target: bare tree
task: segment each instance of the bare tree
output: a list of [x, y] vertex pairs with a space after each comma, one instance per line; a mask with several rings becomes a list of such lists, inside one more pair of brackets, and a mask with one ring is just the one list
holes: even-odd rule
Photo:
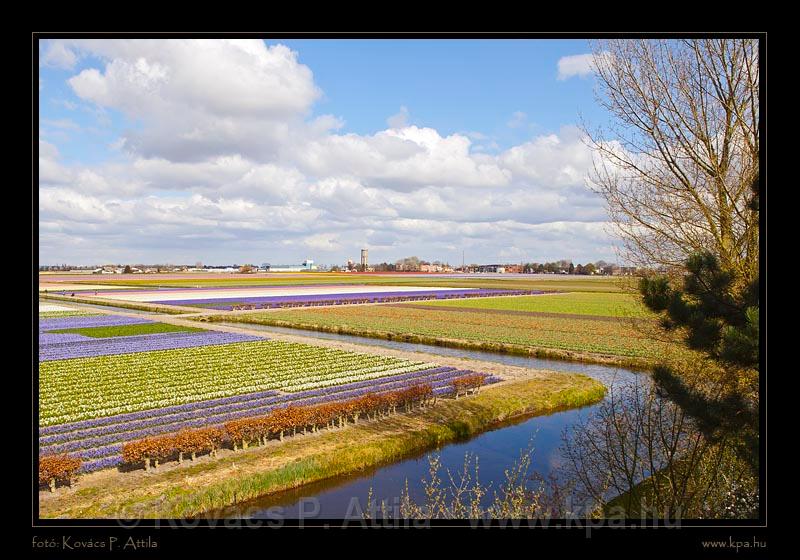
[[701, 250], [712, 250], [728, 270], [734, 271], [746, 282], [758, 274], [758, 214], [752, 203], [759, 166], [759, 63], [757, 39], [628, 40], [597, 41], [592, 45], [598, 83], [597, 100], [612, 116], [611, 128], [593, 130], [583, 127], [596, 154], [591, 186], [607, 200], [611, 219], [625, 244], [626, 257], [637, 265], [681, 266], [689, 255]]

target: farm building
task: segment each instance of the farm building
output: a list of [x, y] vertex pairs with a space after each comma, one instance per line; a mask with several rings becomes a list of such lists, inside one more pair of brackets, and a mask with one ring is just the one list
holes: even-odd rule
[[272, 265], [268, 263], [262, 264], [262, 269], [269, 272], [297, 272], [317, 270], [317, 267], [312, 259], [305, 259], [302, 264], [296, 265]]

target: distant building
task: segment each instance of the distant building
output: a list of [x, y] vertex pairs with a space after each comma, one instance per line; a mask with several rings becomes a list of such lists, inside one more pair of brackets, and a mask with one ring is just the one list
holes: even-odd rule
[[368, 267], [368, 249], [361, 249], [361, 266], [362, 270], [366, 271]]
[[268, 272], [295, 272], [312, 271], [318, 268], [311, 259], [307, 259], [298, 265], [272, 265], [269, 263], [263, 263], [262, 268]]
[[239, 271], [239, 267], [227, 266], [220, 266], [216, 267], [212, 266], [208, 266], [198, 270], [201, 272], [218, 273], [234, 273]]
[[506, 266], [501, 264], [488, 264], [486, 265], [479, 265], [475, 267], [474, 272], [483, 273], [506, 273]]
[[603, 272], [615, 276], [631, 276], [635, 275], [639, 272], [637, 267], [629, 266], [624, 266], [612, 265], [605, 268]]

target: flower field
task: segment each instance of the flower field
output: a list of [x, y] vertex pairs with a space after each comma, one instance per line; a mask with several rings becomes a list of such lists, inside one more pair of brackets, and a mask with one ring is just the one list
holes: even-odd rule
[[668, 343], [655, 339], [637, 325], [623, 321], [600, 321], [530, 315], [453, 311], [430, 308], [422, 309], [400, 306], [377, 306], [368, 308], [350, 307], [305, 310], [282, 310], [236, 317], [236, 322], [247, 322], [312, 329], [317, 328], [343, 329], [344, 333], [371, 336], [380, 335], [385, 336], [418, 335], [440, 339], [488, 342], [637, 358], [653, 358], [670, 348]]
[[628, 278], [614, 277], [515, 274], [425, 274], [393, 273], [361, 274], [316, 272], [312, 274], [303, 273], [231, 274], [209, 273], [188, 273], [145, 275], [111, 275], [89, 279], [83, 276], [69, 275], [56, 275], [40, 276], [40, 291], [43, 286], [54, 292], [61, 290], [77, 291], [82, 290], [176, 288], [226, 288], [231, 286], [244, 287], [280, 287], [295, 288], [299, 286], [333, 287], [345, 285], [356, 286], [382, 286], [386, 289], [409, 286], [465, 288], [484, 288], [582, 292], [617, 292], [630, 283]]
[[[121, 316], [103, 315], [69, 316], [41, 318], [39, 322], [39, 362], [69, 359], [124, 354], [162, 350], [217, 345], [256, 340], [261, 338], [244, 335], [203, 330], [164, 324], [145, 319]], [[130, 334], [139, 332], [151, 334]]]
[[433, 307], [454, 308], [486, 309], [493, 310], [555, 313], [592, 316], [645, 318], [654, 316], [641, 303], [639, 298], [635, 295], [623, 293], [587, 293], [576, 292], [568, 293], [548, 294], [544, 296], [487, 298], [450, 301], [438, 301], [425, 304]]
[[65, 306], [56, 304], [44, 303], [39, 303], [39, 313], [65, 312], [72, 312], [76, 310], [72, 308], [67, 306]]
[[112, 315], [103, 315], [93, 314], [91, 315], [86, 315], [59, 317], [50, 317], [40, 318], [39, 323], [39, 333], [57, 330], [125, 325], [144, 324], [154, 322], [147, 319]]
[[262, 341], [184, 348], [41, 362], [40, 367], [40, 425], [45, 426], [204, 400], [275, 389], [297, 391], [336, 385], [431, 368], [430, 364], [298, 344]]
[[76, 314], [62, 310], [50, 311], [59, 315], [39, 316], [39, 394], [40, 454], [46, 467], [43, 474], [52, 488], [55, 480], [72, 479], [58, 469], [80, 465], [81, 473], [121, 465], [124, 445], [148, 446], [148, 438], [187, 439], [192, 429], [245, 426], [282, 408], [316, 411], [318, 407], [358, 411], [351, 403], [393, 402], [398, 395], [410, 394], [424, 385], [432, 396], [462, 392], [463, 385], [474, 378], [485, 384], [500, 380], [482, 374], [421, 362], [307, 345], [266, 340], [259, 337], [160, 323], [146, 318], [96, 314]]
[[[378, 378], [289, 393], [270, 390], [146, 410], [138, 413], [130, 413], [50, 426], [40, 429], [40, 452], [46, 454], [68, 453], [85, 461], [81, 470], [85, 472], [116, 466], [122, 463], [122, 448], [125, 443], [155, 436], [178, 433], [182, 430], [221, 425], [230, 421], [266, 415], [275, 410], [289, 406], [308, 406], [352, 400], [373, 394], [380, 394], [407, 389], [424, 383], [431, 386], [435, 395], [452, 392], [453, 381], [475, 374], [469, 371], [448, 367], [428, 367]], [[487, 378], [486, 383], [497, 382], [497, 378]]]
[[188, 306], [226, 310], [327, 305], [338, 305], [352, 303], [374, 303], [514, 295], [540, 292], [528, 290], [411, 286], [330, 285], [326, 286], [310, 286], [296, 285], [288, 286], [205, 288], [173, 288], [152, 290], [103, 290], [88, 295], [104, 299], [165, 305]]
[[124, 290], [110, 289], [97, 292], [97, 297], [112, 300], [121, 300], [135, 302], [161, 303], [194, 302], [206, 300], [233, 300], [263, 297], [300, 297], [317, 296], [342, 297], [348, 295], [364, 296], [377, 295], [388, 292], [411, 295], [424, 292], [470, 291], [471, 290], [446, 287], [433, 288], [428, 286], [378, 286], [337, 284], [324, 286], [291, 285], [279, 286], [234, 286], [214, 288], [210, 287], [177, 288], [137, 290]]
[[92, 338], [106, 338], [126, 336], [133, 336], [179, 332], [200, 332], [202, 329], [160, 322], [148, 322], [136, 324], [103, 326], [87, 327], [81, 327], [66, 329], [59, 329], [48, 332], [56, 334], [77, 334]]
[[[124, 337], [100, 338], [91, 338], [80, 335], [45, 333], [45, 341], [40, 335], [39, 362], [68, 359], [140, 353], [161, 350], [202, 347], [262, 339], [258, 337], [224, 332], [203, 331], [201, 332], [180, 332]], [[78, 338], [55, 338], [57, 337], [80, 337]]]
[[94, 312], [85, 310], [72, 308], [67, 306], [40, 302], [38, 315], [40, 320], [45, 319], [49, 319], [65, 317], [89, 316], [96, 315]]
[[384, 303], [410, 301], [441, 300], [450, 300], [456, 298], [481, 298], [501, 296], [529, 294], [534, 292], [517, 290], [481, 289], [459, 290], [453, 289], [448, 291], [438, 290], [424, 290], [412, 292], [386, 291], [375, 293], [318, 294], [310, 295], [268, 296], [241, 298], [232, 301], [226, 298], [220, 298], [154, 301], [157, 304], [167, 304], [224, 310], [322, 306], [361, 303]]

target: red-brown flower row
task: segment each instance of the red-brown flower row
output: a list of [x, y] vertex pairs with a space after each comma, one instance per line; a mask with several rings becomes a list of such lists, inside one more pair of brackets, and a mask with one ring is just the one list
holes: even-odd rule
[[39, 483], [48, 485], [51, 491], [54, 491], [57, 482], [65, 482], [71, 485], [82, 463], [81, 459], [70, 456], [66, 454], [61, 454], [57, 455], [47, 455], [39, 458]]
[[130, 464], [143, 464], [147, 470], [152, 465], [157, 467], [159, 462], [173, 458], [183, 462], [184, 455], [189, 454], [193, 460], [198, 453], [208, 452], [215, 454], [225, 441], [229, 442], [234, 450], [254, 444], [264, 444], [268, 439], [275, 438], [282, 440], [286, 435], [317, 430], [324, 427], [341, 427], [350, 422], [357, 423], [361, 417], [376, 418], [394, 413], [400, 408], [410, 411], [417, 406], [424, 406], [435, 400], [432, 388], [429, 384], [419, 384], [400, 390], [383, 393], [370, 393], [351, 400], [308, 406], [293, 405], [273, 410], [267, 415], [228, 421], [222, 428], [214, 427], [186, 430], [173, 434], [143, 439], [125, 444], [123, 448], [123, 462]]

